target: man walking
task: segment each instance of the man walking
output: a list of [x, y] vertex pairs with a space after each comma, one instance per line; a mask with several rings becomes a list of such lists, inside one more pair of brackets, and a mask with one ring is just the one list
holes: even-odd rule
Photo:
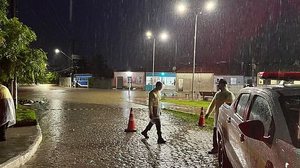
[[207, 153], [211, 154], [214, 154], [218, 152], [217, 133], [217, 122], [219, 113], [219, 109], [223, 103], [231, 104], [233, 102], [234, 98], [234, 97], [233, 93], [228, 90], [226, 86], [227, 84], [226, 80], [222, 79], [220, 79], [218, 84], [217, 86], [219, 90], [215, 95], [212, 101], [209, 106], [205, 116], [205, 118], [208, 118], [212, 111], [214, 110], [215, 114], [214, 116], [214, 120], [213, 139], [213, 146], [212, 150]]
[[0, 141], [5, 141], [6, 139], [5, 134], [7, 127], [9, 127], [15, 124], [16, 122], [15, 109], [13, 100], [8, 88], [3, 85], [0, 84]]
[[147, 139], [149, 138], [148, 134], [147, 133], [152, 127], [155, 123], [157, 132], [158, 138], [157, 143], [160, 144], [166, 143], [166, 142], [162, 137], [161, 128], [160, 113], [161, 115], [160, 97], [160, 92], [162, 89], [163, 84], [161, 82], [157, 82], [156, 85], [156, 86], [149, 94], [149, 115], [150, 121], [148, 125], [146, 126], [145, 130], [140, 133]]

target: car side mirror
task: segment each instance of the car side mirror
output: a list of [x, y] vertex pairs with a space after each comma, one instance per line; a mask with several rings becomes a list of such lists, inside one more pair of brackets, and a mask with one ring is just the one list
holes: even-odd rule
[[258, 120], [252, 120], [244, 122], [243, 122], [239, 124], [239, 127], [243, 134], [244, 134], [249, 137], [257, 140], [261, 140], [261, 142], [264, 138], [264, 126], [262, 122]]

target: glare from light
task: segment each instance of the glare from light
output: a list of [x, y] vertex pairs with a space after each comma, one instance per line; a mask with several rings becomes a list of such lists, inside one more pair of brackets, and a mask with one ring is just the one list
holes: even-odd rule
[[55, 49], [55, 53], [57, 54], [61, 52], [60, 51], [59, 49]]
[[177, 3], [176, 9], [179, 14], [183, 14], [186, 13], [187, 9], [187, 5], [183, 3], [179, 3], [178, 5]]
[[214, 10], [215, 9], [217, 4], [216, 3], [215, 1], [210, 1], [206, 2], [205, 6], [205, 10], [209, 12]]
[[146, 37], [149, 39], [151, 39], [153, 35], [151, 31], [147, 31], [146, 33]]
[[168, 40], [169, 36], [167, 32], [162, 32], [159, 37], [160, 37], [161, 40], [164, 41]]
[[126, 74], [128, 77], [131, 77], [133, 73], [131, 71], [127, 71]]

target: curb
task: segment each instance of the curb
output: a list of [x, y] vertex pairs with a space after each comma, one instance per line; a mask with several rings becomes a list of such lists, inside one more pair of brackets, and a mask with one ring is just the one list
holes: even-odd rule
[[37, 150], [42, 140], [42, 135], [40, 125], [39, 127], [38, 123], [36, 127], [38, 131], [37, 134], [37, 135], [33, 143], [29, 147], [26, 151], [22, 152], [18, 155], [1, 164], [0, 163], [0, 168], [12, 168], [19, 167], [23, 165], [28, 161], [30, 160], [30, 159], [34, 154]]

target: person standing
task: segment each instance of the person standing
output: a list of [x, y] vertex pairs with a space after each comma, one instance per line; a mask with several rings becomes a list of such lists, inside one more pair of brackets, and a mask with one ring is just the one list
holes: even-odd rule
[[160, 116], [161, 112], [160, 99], [160, 92], [162, 89], [163, 84], [161, 82], [157, 82], [156, 85], [156, 86], [149, 94], [149, 115], [150, 121], [146, 127], [144, 131], [141, 132], [141, 133], [147, 140], [149, 137], [147, 133], [152, 127], [155, 123], [157, 132], [158, 138], [157, 143], [160, 144], [166, 143], [166, 142], [162, 137]]
[[208, 118], [209, 116], [212, 112], [213, 111], [215, 112], [214, 116], [214, 120], [213, 137], [213, 148], [207, 153], [212, 154], [214, 154], [218, 152], [217, 132], [217, 122], [219, 113], [219, 109], [223, 103], [231, 104], [233, 102], [234, 98], [235, 97], [233, 93], [228, 90], [226, 86], [227, 85], [227, 81], [223, 79], [220, 79], [218, 84], [217, 86], [219, 90], [215, 95], [213, 98], [213, 99], [208, 107], [208, 109], [206, 112], [205, 118]]
[[5, 133], [7, 128], [15, 124], [16, 123], [16, 119], [14, 103], [13, 99], [10, 92], [6, 86], [0, 84], [0, 141], [5, 141], [6, 139]]

